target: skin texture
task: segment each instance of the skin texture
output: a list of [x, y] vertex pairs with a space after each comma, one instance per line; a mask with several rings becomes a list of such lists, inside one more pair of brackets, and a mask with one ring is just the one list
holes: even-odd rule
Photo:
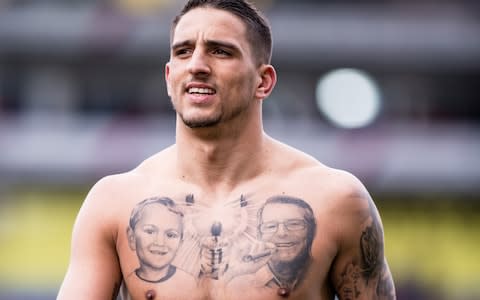
[[[241, 19], [225, 11], [211, 8], [195, 8], [183, 16], [174, 31], [170, 60], [164, 68], [168, 92], [177, 115], [175, 144], [147, 159], [131, 172], [104, 177], [90, 191], [77, 217], [73, 231], [71, 261], [57, 299], [114, 299], [119, 289], [129, 294], [130, 299], [278, 299], [284, 297], [291, 299], [334, 299], [335, 293], [339, 299], [395, 299], [393, 280], [384, 255], [383, 230], [380, 217], [370, 196], [360, 181], [349, 173], [327, 167], [311, 157], [271, 138], [262, 129], [261, 104], [270, 94], [276, 82], [275, 69], [270, 65], [256, 63]], [[135, 222], [130, 221], [145, 201], [156, 197], [169, 200], [169, 208], [158, 204], [145, 205]]]

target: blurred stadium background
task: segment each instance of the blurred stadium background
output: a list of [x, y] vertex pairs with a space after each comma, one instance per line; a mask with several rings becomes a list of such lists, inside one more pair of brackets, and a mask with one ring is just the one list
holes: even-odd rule
[[[328, 165], [351, 171], [363, 181], [371, 192], [383, 217], [386, 239], [386, 251], [396, 282], [399, 299], [480, 299], [480, 6], [478, 1], [327, 0], [311, 1], [255, 1], [270, 17], [274, 33], [274, 60], [279, 76], [278, 88], [264, 106], [266, 130], [273, 136], [308, 152]], [[54, 299], [67, 266], [71, 229], [76, 214], [89, 188], [104, 175], [128, 170], [145, 158], [174, 141], [174, 117], [165, 89], [163, 69], [168, 57], [168, 39], [171, 18], [184, 1], [162, 0], [2, 0], [0, 4], [0, 300]]]

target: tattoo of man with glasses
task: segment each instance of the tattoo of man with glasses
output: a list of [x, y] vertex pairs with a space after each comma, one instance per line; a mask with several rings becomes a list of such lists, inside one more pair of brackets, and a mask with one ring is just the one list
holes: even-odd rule
[[300, 199], [288, 196], [275, 196], [268, 199], [258, 212], [258, 218], [259, 222], [258, 229], [259, 239], [264, 242], [273, 244], [275, 249], [263, 271], [271, 274], [265, 284], [269, 287], [285, 288], [292, 291], [301, 281], [307, 270], [311, 257], [311, 248], [316, 229], [316, 224], [312, 209], [306, 202]]

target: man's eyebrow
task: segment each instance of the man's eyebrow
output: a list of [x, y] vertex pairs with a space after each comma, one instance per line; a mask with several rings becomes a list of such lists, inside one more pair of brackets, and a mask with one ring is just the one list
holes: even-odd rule
[[193, 42], [189, 40], [184, 40], [186, 41], [182, 41], [172, 44], [171, 48], [172, 50], [180, 48], [185, 46], [189, 46], [193, 45]]
[[207, 47], [212, 48], [218, 47], [227, 48], [232, 50], [239, 51], [239, 48], [235, 44], [224, 41], [214, 40], [208, 40], [206, 41]]
[[[207, 39], [206, 44], [208, 48], [213, 48], [218, 47], [227, 48], [236, 51], [240, 51], [238, 46], [232, 43], [230, 43], [225, 41], [215, 40], [208, 40]], [[181, 41], [173, 44], [171, 47], [172, 51], [173, 50], [184, 47], [194, 45], [194, 42], [190, 40], [184, 40], [186, 41]]]

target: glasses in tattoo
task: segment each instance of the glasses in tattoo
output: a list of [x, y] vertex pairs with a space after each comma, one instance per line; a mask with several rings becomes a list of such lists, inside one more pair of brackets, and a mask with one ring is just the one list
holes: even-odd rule
[[285, 229], [289, 231], [296, 231], [301, 230], [306, 228], [306, 224], [305, 220], [301, 219], [289, 219], [282, 222], [274, 221], [267, 222], [260, 224], [259, 228], [260, 232], [268, 234], [269, 233], [276, 233], [278, 230], [280, 224], [283, 224], [284, 228]]

